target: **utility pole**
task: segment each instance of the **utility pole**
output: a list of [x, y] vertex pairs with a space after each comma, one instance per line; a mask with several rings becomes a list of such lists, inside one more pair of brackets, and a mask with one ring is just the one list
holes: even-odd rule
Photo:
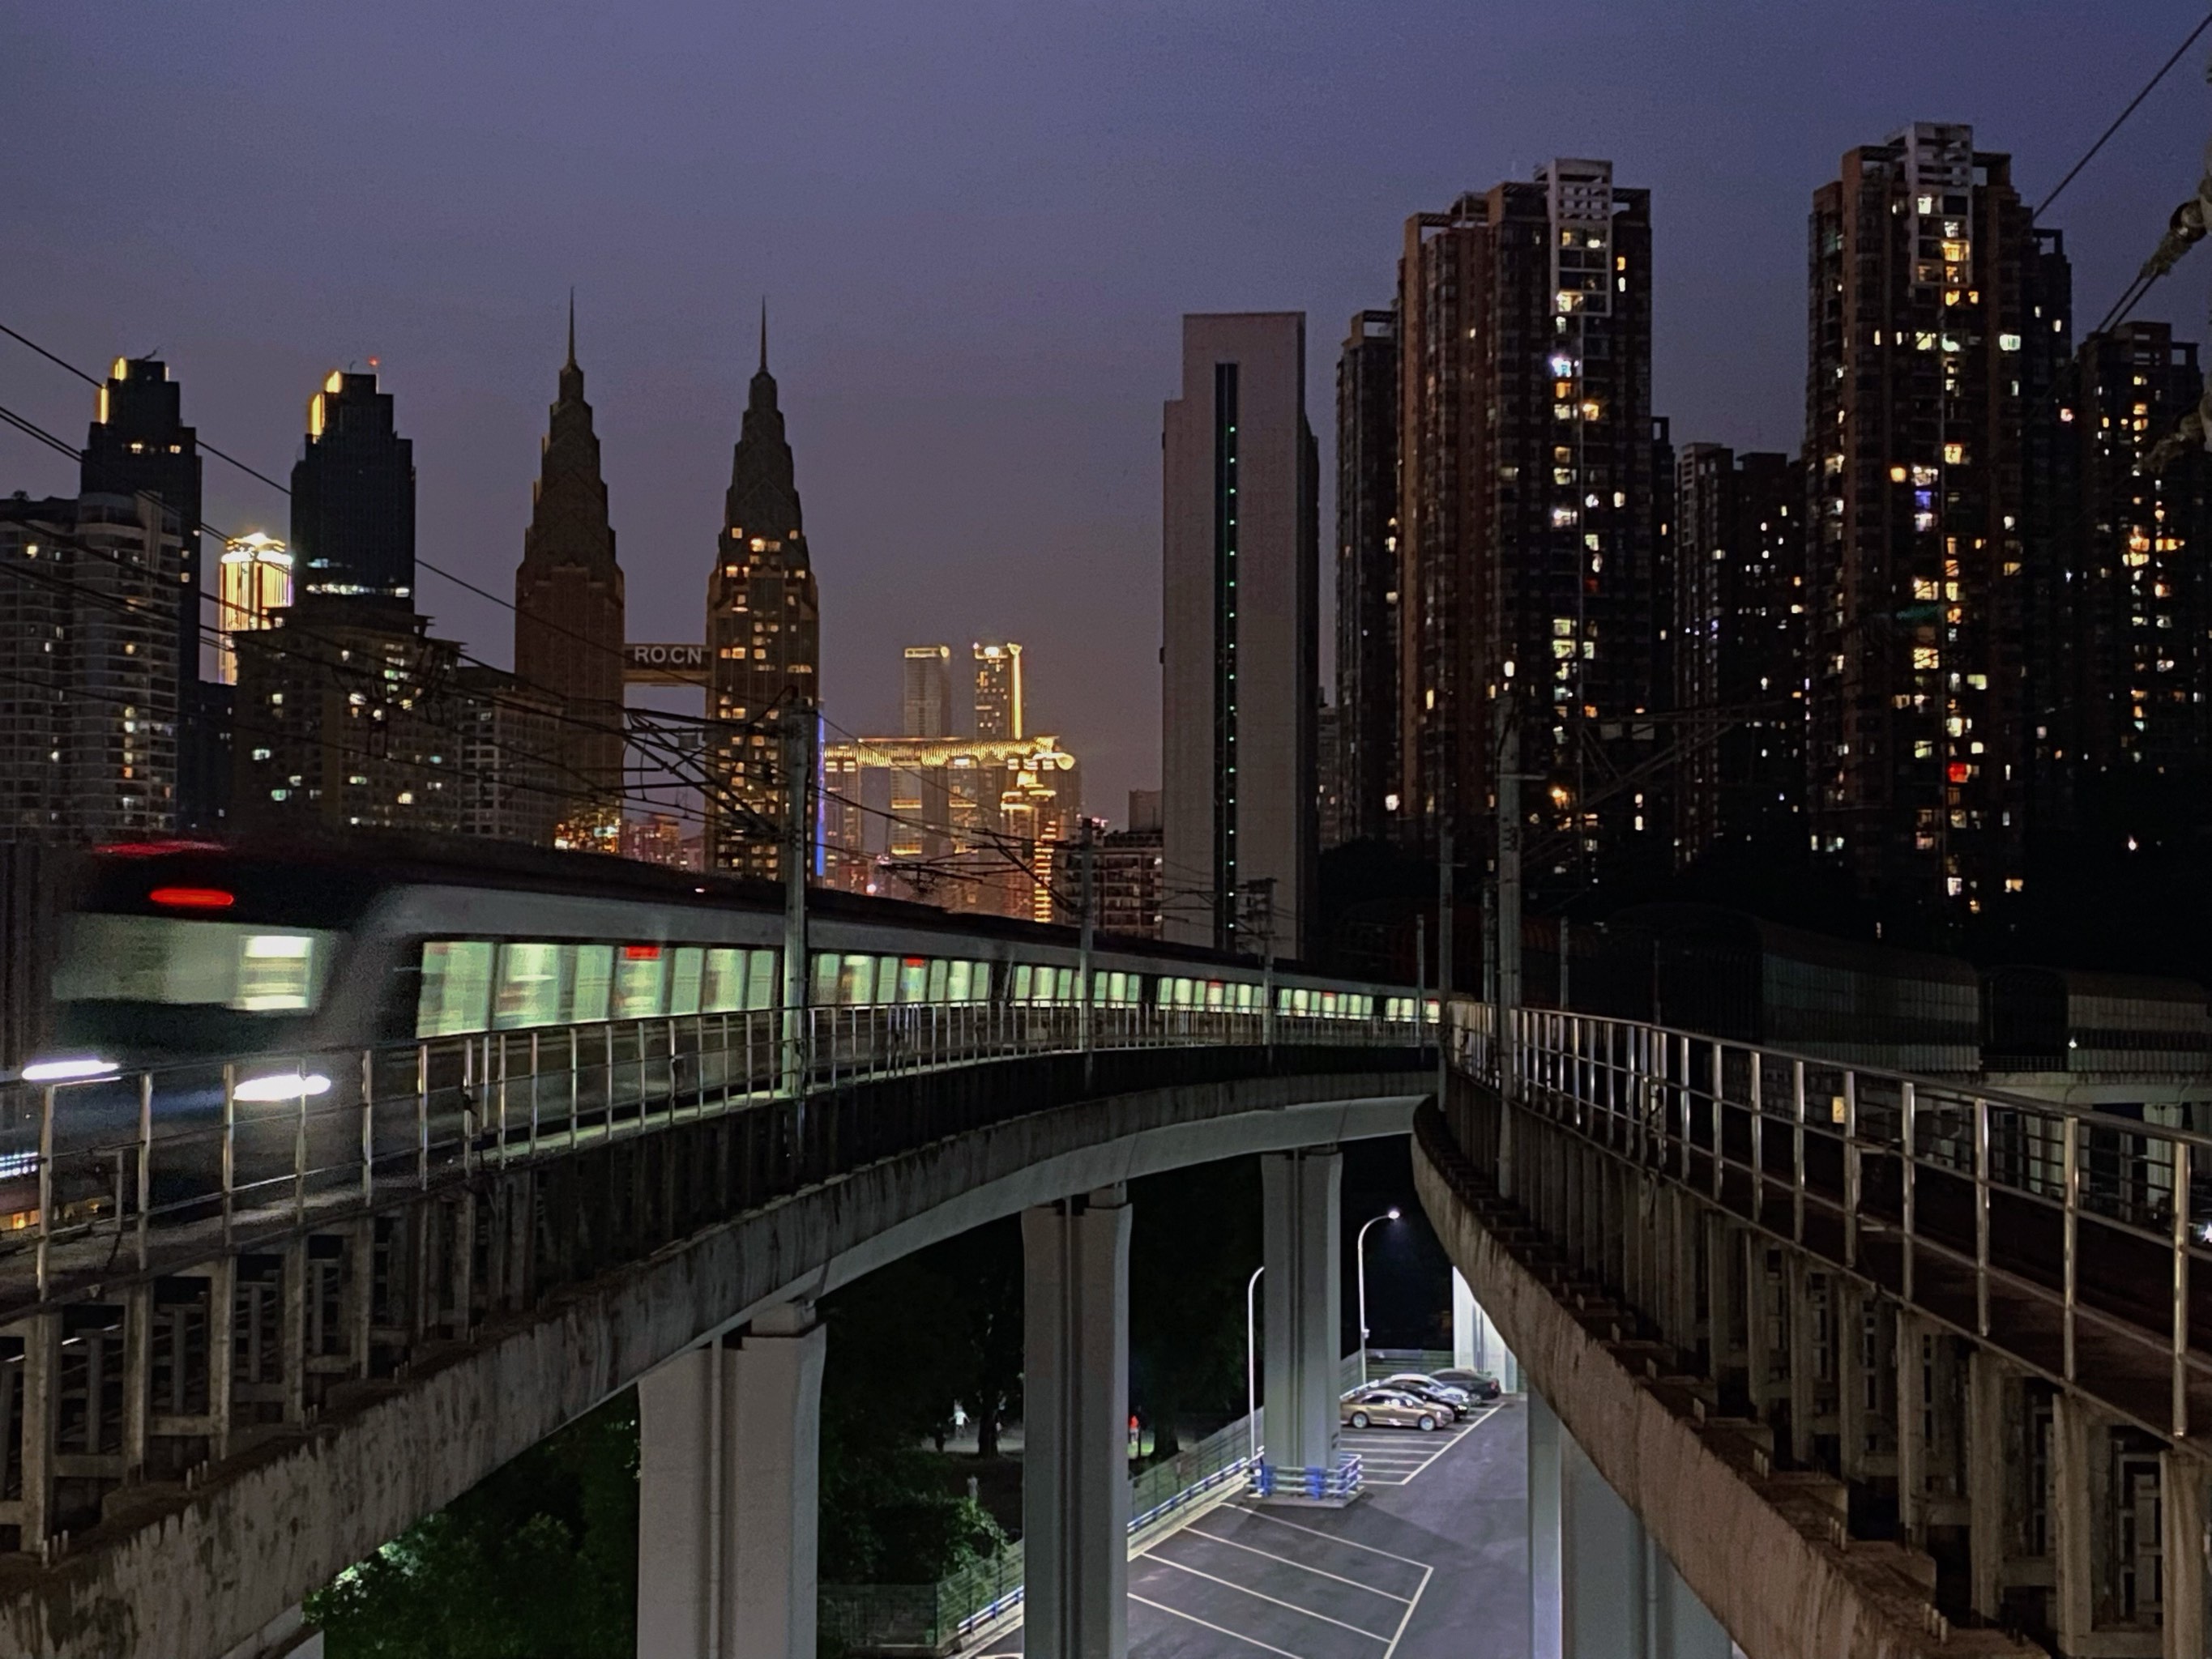
[[1453, 836], [1449, 827], [1440, 829], [1438, 842], [1438, 949], [1437, 981], [1439, 1004], [1437, 1103], [1442, 1109], [1448, 1072], [1450, 1024], [1449, 1000], [1454, 981], [1454, 900], [1455, 874]]
[[1512, 1019], [1522, 1001], [1522, 847], [1523, 827], [1520, 796], [1520, 733], [1510, 690], [1501, 691], [1493, 706], [1497, 775], [1498, 868], [1497, 874], [1497, 1017], [1501, 1094], [1510, 1101], [1514, 1093], [1514, 1074], [1517, 1061]]
[[1092, 1078], [1094, 1036], [1094, 991], [1093, 954], [1095, 924], [1095, 861], [1094, 821], [1086, 815], [1079, 815], [1081, 873], [1080, 877], [1079, 969], [1081, 984], [1079, 1045], [1085, 1055], [1085, 1073], [1086, 1087]]
[[794, 1099], [802, 1097], [809, 1068], [807, 1035], [808, 945], [806, 884], [812, 842], [811, 803], [817, 722], [811, 702], [795, 701], [785, 708], [778, 723], [779, 761], [784, 787], [784, 817], [781, 860], [785, 890], [781, 1030], [782, 1091]]

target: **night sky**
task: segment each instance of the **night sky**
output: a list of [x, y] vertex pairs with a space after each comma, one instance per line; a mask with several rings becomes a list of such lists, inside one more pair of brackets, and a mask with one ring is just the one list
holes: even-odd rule
[[[1334, 350], [1353, 310], [1389, 302], [1403, 218], [1563, 154], [1613, 158], [1620, 182], [1653, 190], [1658, 313], [1655, 405], [1682, 439], [1796, 449], [1802, 428], [1806, 210], [1842, 151], [1916, 119], [1968, 120], [2038, 200], [2203, 15], [2197, 0], [1715, 3], [1181, 0], [750, 3], [277, 5], [15, 5], [0, 25], [0, 192], [7, 227], [0, 319], [91, 368], [122, 352], [166, 356], [203, 436], [282, 477], [297, 453], [307, 398], [331, 367], [375, 356], [416, 452], [422, 556], [510, 593], [571, 283], [629, 586], [631, 638], [695, 639], [763, 292], [823, 596], [825, 699], [841, 725], [895, 731], [902, 644], [1011, 635], [1029, 646], [1032, 726], [1060, 732], [1086, 762], [1091, 806], [1120, 820], [1127, 787], [1157, 782], [1159, 404], [1176, 389], [1177, 316], [1187, 309], [1308, 311], [1310, 404], [1329, 476]], [[2053, 212], [2075, 258], [2081, 327], [2101, 315], [2194, 182], [2212, 117], [2199, 45]], [[0, 401], [82, 442], [90, 391], [0, 337]], [[497, 608], [426, 576], [422, 599], [443, 631], [507, 662], [512, 623]], [[206, 516], [223, 529], [285, 528], [283, 497], [210, 460]], [[0, 430], [0, 490], [74, 489], [66, 461]], [[2212, 256], [2201, 253], [2142, 310], [2200, 337]]]

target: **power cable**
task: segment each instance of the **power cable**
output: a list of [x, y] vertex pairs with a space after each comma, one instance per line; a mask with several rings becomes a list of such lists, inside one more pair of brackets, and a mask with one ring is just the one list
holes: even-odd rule
[[2212, 13], [2208, 13], [2178, 47], [2032, 213], [2032, 218], [2039, 220], [2115, 134], [2212, 23]]

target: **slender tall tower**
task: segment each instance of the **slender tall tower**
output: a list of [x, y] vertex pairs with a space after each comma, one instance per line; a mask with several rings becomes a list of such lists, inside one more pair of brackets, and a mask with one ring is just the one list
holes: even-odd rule
[[298, 592], [412, 600], [415, 579], [415, 478], [410, 441], [396, 433], [392, 396], [381, 391], [375, 374], [333, 371], [308, 404], [307, 443], [292, 472], [290, 539]]
[[1338, 393], [1335, 703], [1340, 830], [1342, 840], [1382, 837], [1395, 829], [1400, 797], [1398, 659], [1398, 341], [1395, 312], [1368, 310], [1355, 313], [1338, 361]]
[[798, 712], [812, 720], [819, 706], [819, 603], [803, 529], [793, 459], [767, 358], [767, 327], [763, 306], [758, 369], [750, 382], [708, 594], [708, 643], [713, 653], [706, 842], [708, 866], [767, 878], [780, 876], [782, 861], [774, 828], [783, 821], [787, 787], [779, 744], [784, 721]]
[[533, 487], [533, 509], [516, 579], [514, 660], [517, 677], [562, 699], [565, 715], [554, 745], [557, 785], [567, 796], [555, 833], [557, 845], [614, 854], [619, 851], [624, 759], [623, 654], [625, 635], [624, 588], [600, 465], [600, 452], [575, 353], [574, 302], [571, 299], [567, 354], [542, 449], [540, 478]]

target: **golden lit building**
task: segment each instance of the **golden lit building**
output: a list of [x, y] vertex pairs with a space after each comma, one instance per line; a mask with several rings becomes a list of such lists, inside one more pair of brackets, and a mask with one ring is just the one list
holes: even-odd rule
[[1024, 721], [1021, 644], [1011, 642], [989, 643], [977, 642], [973, 647], [975, 673], [975, 733], [979, 739], [1021, 739], [1024, 735]]
[[220, 562], [217, 677], [222, 684], [237, 684], [237, 660], [232, 637], [236, 632], [270, 627], [271, 613], [293, 603], [293, 560], [285, 543], [258, 531], [228, 540]]

